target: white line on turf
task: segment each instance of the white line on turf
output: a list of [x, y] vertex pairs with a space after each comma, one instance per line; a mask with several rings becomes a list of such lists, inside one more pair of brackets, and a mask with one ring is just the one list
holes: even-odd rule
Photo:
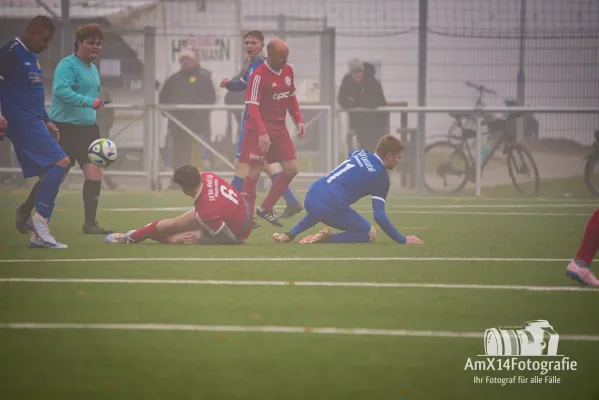
[[147, 262], [151, 261], [166, 262], [196, 262], [207, 261], [216, 262], [220, 261], [233, 262], [246, 262], [250, 261], [271, 262], [280, 262], [297, 261], [301, 262], [310, 261], [326, 261], [330, 262], [337, 261], [410, 261], [414, 262], [423, 261], [429, 262], [438, 261], [463, 261], [472, 262], [476, 261], [489, 262], [568, 262], [572, 259], [558, 258], [479, 258], [474, 257], [470, 258], [462, 257], [341, 257], [337, 258], [333, 257], [315, 257], [261, 258], [257, 257], [233, 258], [171, 258], [165, 257], [159, 258], [150, 257], [146, 258], [88, 258], [66, 259], [0, 259], [0, 264], [5, 263], [62, 263], [75, 262], [79, 263], [92, 262]]
[[251, 286], [294, 286], [317, 287], [364, 287], [387, 288], [427, 288], [450, 289], [472, 289], [495, 290], [532, 291], [539, 292], [594, 292], [599, 294], [599, 289], [574, 286], [542, 286], [506, 285], [460, 284], [417, 283], [375, 282], [341, 282], [319, 281], [242, 281], [220, 280], [173, 280], [151, 279], [98, 279], [56, 278], [0, 278], [0, 282], [21, 283], [76, 283], [99, 284], [162, 284], [185, 285], [207, 285], [224, 286], [228, 285]]
[[[198, 331], [207, 332], [276, 333], [300, 333], [328, 335], [379, 336], [422, 337], [449, 338], [466, 338], [483, 339], [483, 332], [445, 331], [407, 330], [375, 329], [358, 328], [352, 329], [329, 327], [260, 326], [214, 325], [170, 324], [156, 324], [152, 323], [144, 324], [89, 323], [0, 323], [0, 329], [27, 329], [38, 330], [47, 329], [70, 330], [135, 330], [158, 331]], [[559, 334], [560, 341], [591, 342], [599, 342], [599, 335]]]

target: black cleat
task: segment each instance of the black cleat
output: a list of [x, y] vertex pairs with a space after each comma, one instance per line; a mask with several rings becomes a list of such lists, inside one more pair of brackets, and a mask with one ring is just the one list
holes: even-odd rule
[[252, 225], [252, 230], [260, 228], [261, 226], [254, 217]]
[[280, 218], [290, 218], [304, 210], [303, 209], [303, 207], [298, 203], [292, 205], [288, 205], [284, 210], [281, 215]]
[[84, 234], [109, 235], [108, 234], [114, 233], [114, 231], [103, 228], [99, 226], [98, 225], [97, 221], [93, 222], [95, 223], [84, 223], [83, 227], [82, 229]]
[[18, 231], [23, 234], [30, 233], [31, 229], [28, 223], [29, 219], [30, 219], [30, 215], [24, 214], [20, 211], [20, 207], [16, 208], [16, 213], [15, 224]]
[[282, 227], [284, 226], [278, 219], [274, 210], [262, 210], [259, 206], [256, 210], [256, 215], [266, 220], [271, 224], [275, 226]]

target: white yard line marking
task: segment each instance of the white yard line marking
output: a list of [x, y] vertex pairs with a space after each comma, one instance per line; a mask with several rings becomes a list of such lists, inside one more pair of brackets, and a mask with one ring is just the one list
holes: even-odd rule
[[[0, 323], [0, 329], [30, 329], [35, 330], [50, 329], [73, 330], [79, 329], [88, 330], [135, 330], [158, 331], [196, 331], [207, 332], [276, 333], [301, 333], [326, 335], [379, 336], [422, 337], [449, 338], [469, 338], [481, 340], [485, 337], [483, 332], [445, 331], [407, 330], [375, 329], [360, 328], [352, 329], [325, 327], [261, 326], [213, 325], [173, 324], [129, 324], [107, 323]], [[599, 335], [559, 334], [560, 341], [593, 342], [599, 342]]]
[[166, 262], [194, 262], [209, 261], [216, 262], [220, 261], [227, 262], [240, 262], [257, 261], [280, 262], [297, 261], [301, 262], [310, 261], [410, 261], [414, 262], [421, 261], [471, 261], [494, 262], [568, 262], [572, 259], [558, 258], [482, 258], [447, 257], [443, 258], [429, 257], [338, 257], [340, 258], [329, 257], [265, 258], [251, 258], [253, 257], [237, 258], [169, 258], [165, 257], [161, 258], [150, 257], [146, 258], [88, 258], [66, 259], [0, 259], [0, 264], [5, 263], [63, 263], [74, 262], [78, 263], [93, 262], [147, 262], [151, 261]]
[[318, 287], [364, 287], [387, 288], [427, 288], [450, 289], [472, 289], [495, 290], [505, 290], [547, 292], [594, 292], [599, 294], [599, 289], [574, 286], [541, 286], [507, 285], [461, 284], [423, 283], [366, 282], [341, 282], [319, 281], [242, 281], [220, 280], [174, 280], [152, 279], [103, 279], [51, 278], [0, 278], [0, 282], [19, 283], [75, 283], [98, 284], [161, 284], [184, 285], [216, 285], [265, 286], [295, 286]]

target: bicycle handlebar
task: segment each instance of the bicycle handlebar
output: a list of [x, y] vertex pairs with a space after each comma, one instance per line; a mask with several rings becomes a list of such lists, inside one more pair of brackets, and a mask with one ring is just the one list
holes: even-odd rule
[[496, 92], [492, 89], [485, 87], [487, 86], [482, 85], [478, 85], [469, 81], [467, 81], [466, 80], [465, 85], [474, 89], [482, 93], [492, 94], [496, 94]]

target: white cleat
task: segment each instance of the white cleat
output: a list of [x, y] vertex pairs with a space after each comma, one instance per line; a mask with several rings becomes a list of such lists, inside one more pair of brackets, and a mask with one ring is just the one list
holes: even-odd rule
[[31, 217], [29, 224], [31, 228], [38, 238], [48, 244], [52, 246], [58, 246], [58, 241], [51, 235], [48, 223], [44, 218], [37, 214]]
[[29, 248], [40, 248], [61, 249], [67, 248], [69, 247], [65, 244], [59, 242], [58, 241], [56, 245], [52, 245], [43, 241], [35, 234], [33, 234], [29, 241]]
[[582, 267], [577, 264], [573, 259], [569, 264], [566, 270], [566, 275], [583, 285], [595, 287], [599, 287], [599, 281], [591, 271], [588, 267]]
[[131, 237], [130, 235], [135, 231], [131, 230], [126, 233], [112, 233], [106, 236], [105, 239], [105, 243], [114, 244], [126, 244], [135, 243]]
[[300, 240], [299, 244], [307, 244], [322, 243], [328, 241], [332, 235], [331, 231], [328, 227], [324, 227], [319, 230], [319, 232], [313, 235], [309, 235]]

